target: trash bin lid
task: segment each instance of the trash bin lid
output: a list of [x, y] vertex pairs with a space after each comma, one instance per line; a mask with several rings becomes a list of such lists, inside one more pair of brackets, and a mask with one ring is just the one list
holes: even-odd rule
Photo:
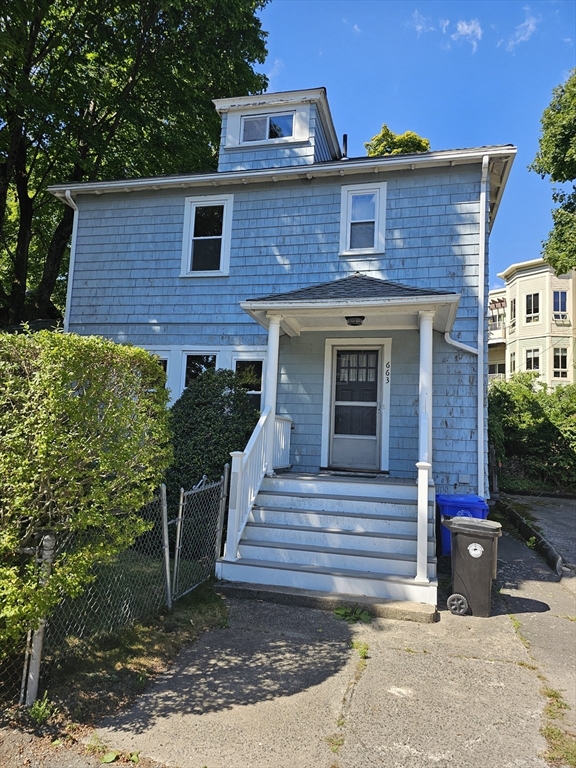
[[442, 524], [452, 532], [470, 533], [478, 535], [491, 536], [495, 538], [501, 536], [501, 524], [495, 521], [485, 520], [475, 518], [461, 517], [446, 517], [442, 516]]

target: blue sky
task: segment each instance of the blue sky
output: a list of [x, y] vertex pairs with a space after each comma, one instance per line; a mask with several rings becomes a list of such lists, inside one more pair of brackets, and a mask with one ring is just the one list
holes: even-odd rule
[[514, 262], [539, 257], [541, 243], [551, 227], [551, 184], [526, 169], [537, 153], [541, 113], [549, 103], [555, 86], [564, 81], [576, 63], [576, 1], [554, 0], [527, 3], [523, 0], [420, 0], [417, 4], [403, 0], [273, 0], [261, 13], [263, 27], [268, 33], [268, 59], [261, 69], [269, 78], [270, 92], [326, 86], [337, 133], [348, 133], [348, 155], [365, 156], [363, 143], [379, 132], [383, 122], [396, 133], [413, 130], [429, 139], [434, 150], [512, 143], [519, 149], [490, 241], [491, 287], [502, 283], [495, 275]]

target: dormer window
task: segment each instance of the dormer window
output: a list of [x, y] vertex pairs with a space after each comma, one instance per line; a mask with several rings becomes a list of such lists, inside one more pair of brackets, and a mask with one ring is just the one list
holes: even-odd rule
[[269, 141], [278, 139], [291, 138], [294, 132], [294, 113], [278, 113], [280, 114], [249, 116], [242, 118], [242, 142], [258, 142]]

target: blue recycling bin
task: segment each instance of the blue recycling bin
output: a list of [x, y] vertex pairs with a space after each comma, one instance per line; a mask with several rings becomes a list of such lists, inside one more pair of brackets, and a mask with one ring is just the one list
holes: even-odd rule
[[[489, 509], [487, 504], [484, 499], [476, 495], [440, 494], [436, 494], [436, 501], [440, 512], [440, 516], [449, 517], [467, 517], [485, 520], [487, 518]], [[441, 551], [441, 555], [451, 555], [451, 533], [442, 523], [440, 527]]]

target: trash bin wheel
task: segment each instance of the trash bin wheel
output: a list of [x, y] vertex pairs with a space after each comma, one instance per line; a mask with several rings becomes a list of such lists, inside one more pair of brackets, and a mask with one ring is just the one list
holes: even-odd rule
[[451, 595], [450, 595], [447, 601], [447, 606], [452, 614], [462, 616], [467, 614], [469, 609], [469, 605], [467, 599], [461, 594], [456, 593]]

